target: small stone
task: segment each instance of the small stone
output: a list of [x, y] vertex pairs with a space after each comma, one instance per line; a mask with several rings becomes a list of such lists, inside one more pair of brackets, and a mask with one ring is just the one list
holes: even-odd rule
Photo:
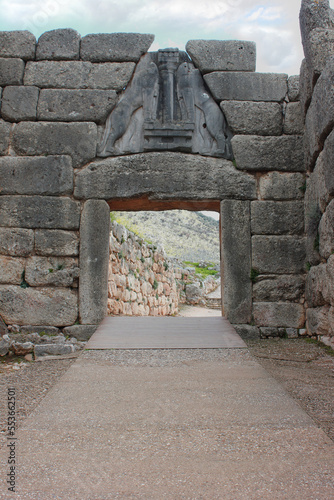
[[298, 338], [298, 329], [294, 328], [286, 328], [286, 331], [285, 329], [288, 338]]
[[34, 344], [31, 342], [19, 343], [21, 342], [13, 342], [11, 346], [11, 350], [13, 351], [15, 355], [20, 356], [24, 356], [32, 352], [34, 348]]
[[33, 361], [33, 355], [31, 354], [27, 354], [24, 356], [26, 360], [30, 362]]

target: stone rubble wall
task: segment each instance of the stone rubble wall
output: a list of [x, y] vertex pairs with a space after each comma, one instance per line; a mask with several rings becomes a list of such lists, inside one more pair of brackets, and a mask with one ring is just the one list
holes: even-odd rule
[[173, 266], [161, 247], [157, 247], [146, 242], [115, 221], [111, 224], [110, 245], [110, 256], [108, 286], [108, 315], [147, 316], [160, 316], [173, 315], [178, 312], [178, 298], [179, 294]]
[[[0, 199], [0, 314], [7, 324], [37, 327], [54, 326], [81, 340], [90, 336], [107, 312], [107, 284], [109, 232], [109, 202], [114, 199], [136, 199], [141, 197], [162, 203], [166, 200], [222, 202], [223, 307], [232, 324], [253, 324], [262, 335], [281, 334], [282, 329], [291, 328], [300, 333], [304, 326], [304, 294], [305, 252], [303, 192], [305, 170], [303, 142], [304, 125], [299, 100], [299, 77], [255, 72], [255, 44], [251, 42], [191, 40], [187, 45], [187, 51], [203, 75], [207, 86], [225, 114], [233, 135], [234, 161], [175, 152], [156, 152], [103, 159], [96, 159], [96, 148], [102, 134], [104, 122], [130, 80], [140, 56], [148, 50], [153, 40], [153, 35], [124, 34], [90, 35], [82, 38], [73, 30], [55, 30], [44, 34], [37, 41], [30, 32], [0, 32], [0, 176], [2, 180]], [[327, 131], [332, 109], [326, 106], [324, 111], [312, 125]], [[331, 210], [327, 210], [321, 231], [327, 231]], [[314, 95], [314, 114], [317, 108]]]
[[334, 184], [334, 95], [333, 91], [334, 71], [334, 11], [330, 8], [328, 0], [324, 0], [320, 3], [309, 0], [303, 0], [300, 15], [301, 32], [305, 56], [301, 68], [300, 80], [302, 108], [305, 121], [305, 161], [307, 173], [305, 200], [305, 208], [306, 258], [308, 270], [306, 282], [306, 327], [308, 335], [316, 336], [327, 344], [334, 346]]

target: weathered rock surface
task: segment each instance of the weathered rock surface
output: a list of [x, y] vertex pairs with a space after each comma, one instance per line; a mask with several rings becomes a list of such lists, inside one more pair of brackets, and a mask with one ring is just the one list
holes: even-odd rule
[[206, 73], [216, 71], [255, 71], [256, 63], [256, 46], [254, 42], [229, 40], [189, 40], [186, 45], [186, 51], [190, 56], [196, 67], [198, 67], [202, 73]]
[[20, 58], [24, 60], [34, 59], [35, 55], [36, 40], [34, 35], [28, 31], [0, 31], [0, 57], [16, 58]]
[[93, 121], [99, 123], [104, 123], [107, 117], [116, 104], [118, 98], [115, 90], [91, 90], [83, 89], [79, 90], [73, 89], [42, 89], [40, 96], [37, 114], [39, 120], [60, 121]]
[[11, 284], [20, 285], [22, 281], [22, 274], [25, 268], [25, 259], [15, 258], [7, 256], [0, 255], [0, 283], [6, 283]]
[[266, 101], [283, 102], [288, 90], [287, 83], [287, 75], [283, 74], [228, 72], [214, 72], [203, 76], [215, 99], [220, 100], [262, 101]]
[[269, 234], [273, 235], [284, 234], [302, 234], [304, 230], [304, 205], [302, 201], [253, 201], [251, 204], [251, 226], [252, 234]]
[[25, 279], [30, 286], [50, 286], [67, 287], [72, 286], [75, 278], [79, 277], [78, 259], [59, 257], [41, 257], [33, 256], [26, 260]]
[[305, 52], [309, 64], [312, 68], [314, 73], [321, 73], [324, 69], [326, 65], [328, 58], [334, 55], [334, 25], [332, 29], [315, 28], [309, 35], [307, 45], [307, 49]]
[[1, 195], [11, 194], [32, 195], [56, 195], [71, 194], [73, 190], [73, 171], [71, 158], [67, 156], [27, 157], [19, 157], [9, 156], [0, 158], [0, 177], [2, 180]]
[[229, 320], [232, 324], [244, 324], [249, 322], [251, 317], [251, 283], [250, 279], [251, 263], [250, 222], [250, 203], [237, 200], [223, 200], [221, 204], [222, 251], [222, 295], [223, 313]]
[[34, 233], [31, 229], [12, 228], [8, 228], [0, 227], [0, 254], [15, 256], [20, 256], [24, 257], [29, 255], [32, 253], [34, 245]]
[[238, 334], [239, 335], [244, 339], [248, 340], [255, 339], [259, 339], [260, 337], [260, 331], [258, 327], [245, 324], [246, 325], [235, 324], [237, 325], [233, 325], [233, 326]]
[[291, 134], [299, 135], [303, 134], [304, 128], [304, 117], [301, 106], [300, 102], [292, 102], [287, 104], [284, 121], [283, 130], [283, 134], [293, 135]]
[[7, 153], [9, 145], [9, 138], [11, 127], [11, 125], [1, 120], [0, 121], [0, 155], [4, 155]]
[[299, 87], [300, 81], [300, 76], [298, 75], [293, 75], [288, 78], [288, 98], [290, 102], [298, 101], [300, 97]]
[[321, 219], [319, 226], [319, 252], [322, 257], [327, 258], [334, 252], [334, 200], [332, 200], [328, 206], [326, 210]]
[[299, 84], [300, 94], [300, 100], [302, 111], [305, 115], [311, 100], [313, 88], [313, 76], [305, 58], [301, 63], [300, 76]]
[[39, 38], [36, 51], [36, 60], [74, 60], [79, 59], [80, 43], [81, 38], [79, 33], [72, 29], [57, 29], [43, 33]]
[[62, 355], [69, 354], [75, 351], [73, 345], [69, 344], [44, 344], [42, 345], [35, 345], [34, 349], [34, 353], [36, 357], [52, 355]]
[[154, 39], [154, 35], [149, 34], [129, 33], [109, 33], [105, 34], [91, 34], [82, 38], [80, 54], [82, 59], [94, 62], [114, 61], [115, 62], [130, 61], [137, 62], [143, 54], [147, 52]]
[[202, 199], [218, 199], [229, 198], [252, 199], [256, 197], [255, 181], [252, 176], [240, 172], [227, 160], [177, 153], [165, 152], [163, 153], [148, 153], [111, 158], [92, 163], [79, 172], [76, 177], [74, 196], [79, 199], [96, 198], [110, 199], [115, 198], [128, 198], [149, 195], [154, 191], [154, 199], [187, 199], [191, 200]]
[[[332, 186], [330, 181], [329, 185], [326, 181], [326, 170], [331, 169], [331, 165], [326, 162], [323, 151], [319, 156], [314, 170], [309, 177], [306, 185], [307, 187], [305, 195], [305, 203], [306, 223], [311, 216], [315, 215], [316, 210], [315, 207], [319, 207], [320, 211], [324, 212], [331, 198], [330, 193], [328, 188]], [[320, 212], [319, 214], [319, 220], [320, 218]]]
[[0, 58], [0, 86], [15, 85], [20, 85], [22, 84], [25, 65], [24, 61], [18, 58], [8, 59], [4, 58]]
[[201, 301], [203, 294], [202, 289], [201, 289], [199, 284], [193, 283], [194, 284], [190, 284], [186, 285], [186, 300], [188, 304], [192, 304], [193, 305], [197, 304]]
[[255, 302], [262, 302], [299, 301], [303, 295], [305, 286], [304, 279], [302, 276], [285, 275], [267, 276], [260, 276], [257, 280], [257, 282], [253, 284], [253, 298]]
[[6, 227], [39, 228], [53, 229], [51, 228], [75, 230], [79, 228], [80, 212], [80, 204], [69, 198], [64, 197], [34, 196], [2, 196], [0, 199], [0, 218], [2, 225]]
[[35, 250], [37, 254], [49, 256], [77, 256], [79, 252], [79, 238], [77, 234], [73, 232], [60, 230], [54, 229], [56, 230], [36, 230], [35, 235]]
[[305, 239], [294, 236], [252, 236], [252, 265], [259, 273], [282, 274], [298, 274], [304, 272], [305, 250]]
[[301, 304], [278, 302], [276, 303], [272, 302], [259, 302], [253, 304], [253, 314], [255, 323], [259, 326], [278, 327], [284, 327], [301, 328], [304, 326], [305, 320], [304, 308]]
[[8, 335], [5, 335], [1, 338], [0, 343], [0, 356], [4, 356], [8, 354], [10, 348], [12, 343]]
[[241, 135], [235, 135], [232, 140], [232, 146], [237, 166], [240, 170], [263, 171], [273, 170], [280, 171], [302, 172], [305, 170], [304, 161], [303, 138], [299, 136], [265, 137]]
[[[135, 64], [131, 62], [121, 63], [113, 63], [93, 64], [89, 62], [75, 61], [40, 61], [38, 62], [28, 62], [25, 70], [24, 79], [24, 85], [33, 85], [42, 88], [71, 89], [89, 89], [122, 90], [128, 83], [135, 68]], [[10, 82], [5, 84], [16, 84]], [[0, 69], [1, 67], [1, 58], [0, 60]]]
[[39, 91], [38, 87], [30, 86], [7, 86], [4, 90], [2, 98], [1, 111], [1, 116], [6, 120], [11, 121], [15, 121], [36, 120], [37, 106], [39, 95]]
[[17, 154], [22, 156], [27, 155], [31, 156], [38, 155], [59, 155], [66, 154], [71, 156], [73, 161], [73, 167], [77, 167], [83, 165], [96, 156], [97, 132], [96, 124], [92, 123], [45, 123], [23, 122], [16, 125], [13, 135], [13, 147]]
[[97, 329], [98, 325], [73, 325], [63, 329], [63, 331], [66, 336], [73, 337], [80, 341], [88, 341], [89, 339]]
[[79, 289], [80, 317], [81, 323], [90, 325], [95, 324], [99, 324], [107, 314], [108, 292], [109, 239], [110, 227], [110, 212], [108, 204], [101, 200], [90, 200], [85, 203], [81, 217], [80, 232], [80, 285]]
[[305, 135], [306, 157], [307, 166], [311, 171], [317, 157], [323, 146], [323, 142], [333, 126], [334, 106], [334, 57], [331, 57], [328, 61], [325, 69], [317, 81], [314, 90], [311, 102], [307, 112], [305, 124]]
[[328, 136], [324, 144], [324, 148], [319, 156], [318, 162], [322, 156], [323, 168], [322, 166], [326, 189], [330, 196], [334, 196], [334, 130]]
[[20, 356], [24, 356], [34, 351], [34, 344], [31, 342], [22, 342], [24, 343], [18, 342], [13, 342], [11, 346], [11, 350], [13, 351], [15, 355]]
[[323, 306], [325, 307], [313, 308], [308, 308], [306, 312], [306, 328], [309, 335], [324, 335], [328, 334], [329, 330], [329, 306]]
[[299, 173], [290, 173], [274, 172], [276, 171], [261, 175], [259, 182], [259, 189], [260, 197], [265, 200], [294, 200], [303, 198], [303, 188], [305, 181], [303, 174]]
[[282, 134], [282, 106], [278, 103], [242, 101], [222, 101], [220, 105], [223, 111], [229, 126], [234, 134], [258, 135], [273, 136]]
[[14, 323], [19, 325], [23, 325], [29, 323], [39, 325], [64, 326], [71, 325], [76, 321], [78, 313], [78, 302], [77, 293], [71, 289], [53, 288], [28, 288], [24, 289], [17, 286], [0, 285], [0, 312], [6, 323], [9, 324]]
[[306, 280], [305, 298], [309, 307], [314, 307], [326, 305], [329, 301], [329, 296], [330, 292], [329, 287], [329, 283], [327, 280], [327, 268], [326, 264], [320, 264], [320, 265], [311, 267], [307, 275]]

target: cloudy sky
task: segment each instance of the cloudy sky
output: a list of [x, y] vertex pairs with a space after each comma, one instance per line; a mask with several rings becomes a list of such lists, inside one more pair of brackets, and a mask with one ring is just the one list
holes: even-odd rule
[[[45, 31], [57, 28], [74, 28], [81, 34], [109, 32], [135, 32], [156, 34], [153, 50], [168, 47], [176, 47], [183, 49], [188, 39], [231, 39], [255, 41], [257, 45], [257, 71], [270, 72], [284, 72], [290, 75], [298, 73], [302, 57], [298, 19], [301, 0], [213, 0], [39, 0], [0, 0], [1, 17], [0, 22], [0, 30], [29, 29], [37, 37]], [[334, 0], [331, 0], [331, 6], [334, 7]]]

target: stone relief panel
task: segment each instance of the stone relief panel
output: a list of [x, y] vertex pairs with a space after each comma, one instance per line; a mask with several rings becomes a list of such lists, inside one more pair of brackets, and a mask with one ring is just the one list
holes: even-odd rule
[[98, 148], [98, 156], [104, 157], [149, 151], [179, 151], [229, 159], [233, 159], [231, 140], [232, 134], [228, 127], [223, 113], [206, 88], [200, 71], [194, 67], [186, 53], [175, 49], [164, 49], [144, 55], [139, 62], [131, 82], [115, 108], [108, 117], [101, 143]]

